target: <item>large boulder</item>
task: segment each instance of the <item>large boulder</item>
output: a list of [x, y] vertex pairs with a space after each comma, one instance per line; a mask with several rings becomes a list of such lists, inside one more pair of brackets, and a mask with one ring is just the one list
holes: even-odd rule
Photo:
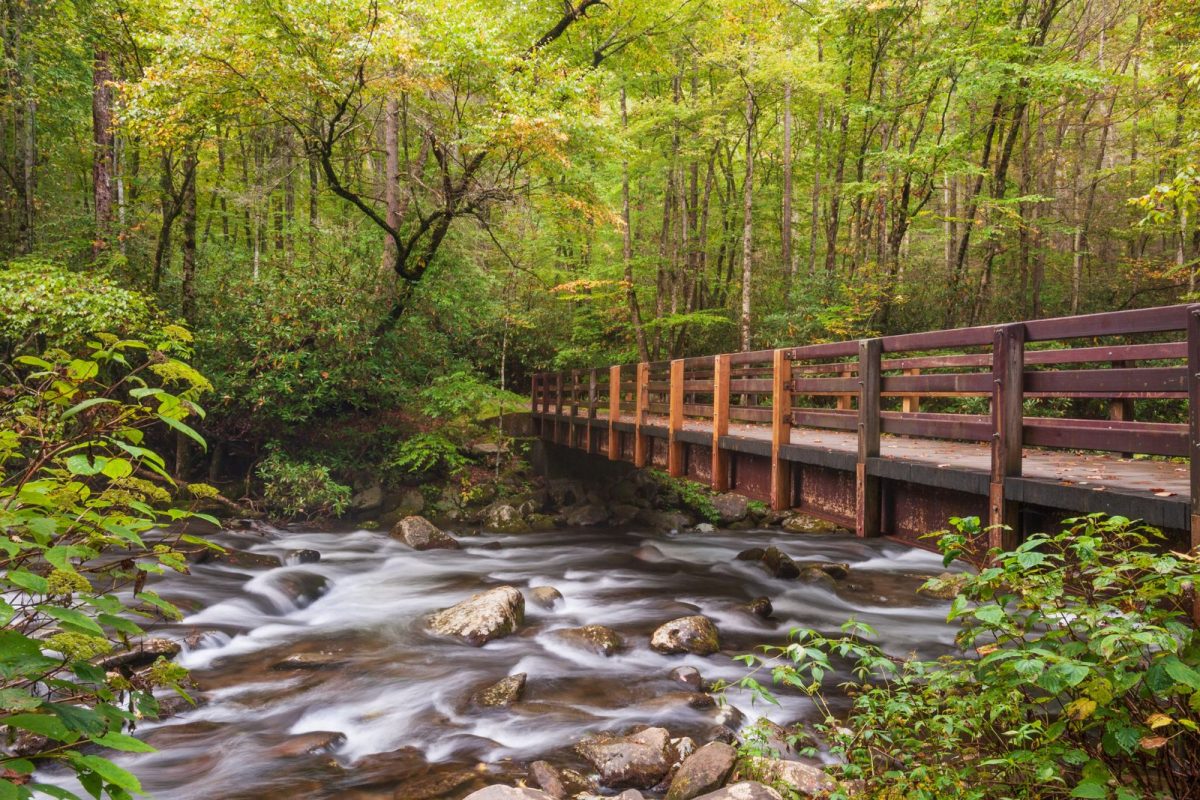
[[579, 649], [586, 650], [608, 657], [621, 650], [624, 646], [624, 640], [615, 630], [601, 625], [589, 625], [581, 627], [561, 629], [555, 632], [558, 638], [568, 644]]
[[822, 797], [839, 788], [837, 782], [819, 767], [797, 761], [752, 757], [747, 764], [747, 771], [751, 774], [758, 776], [774, 785], [787, 788], [801, 797]]
[[616, 789], [632, 788], [647, 789], [654, 787], [666, 776], [674, 761], [669, 732], [662, 728], [653, 727], [622, 737], [597, 736], [584, 739], [575, 746], [576, 752], [591, 764], [598, 774], [602, 785]]
[[382, 487], [379, 483], [375, 483], [353, 495], [350, 501], [350, 512], [360, 514], [376, 511], [382, 507], [384, 499], [384, 492]]
[[745, 781], [726, 786], [713, 792], [699, 796], [698, 800], [782, 800], [780, 793], [773, 789], [760, 783], [751, 781]]
[[596, 789], [595, 785], [588, 779], [573, 770], [557, 768], [545, 761], [536, 761], [529, 766], [529, 777], [531, 782], [553, 797], [559, 800], [582, 793], [593, 794]]
[[565, 511], [563, 519], [565, 524], [572, 527], [588, 527], [601, 525], [608, 521], [609, 515], [608, 509], [598, 504], [585, 504], [572, 507]]
[[487, 642], [514, 632], [524, 621], [524, 598], [520, 591], [511, 586], [505, 585], [479, 593], [453, 606], [431, 616], [429, 622], [431, 628], [435, 633], [457, 637], [473, 646], [481, 646]]
[[694, 752], [683, 761], [670, 785], [664, 800], [692, 800], [700, 795], [714, 791], [722, 786], [732, 771], [737, 759], [737, 750], [730, 745], [720, 742], [710, 742]]
[[425, 518], [421, 516], [413, 515], [401, 519], [393, 528], [391, 532], [392, 537], [403, 541], [415, 550], [423, 551], [434, 549], [459, 549], [460, 545], [453, 537], [438, 528]]
[[523, 787], [515, 787], [503, 785], [492, 785], [469, 794], [464, 800], [556, 800], [552, 795], [540, 790]]
[[748, 499], [740, 495], [732, 493], [725, 493], [713, 497], [711, 502], [718, 515], [720, 524], [726, 525], [740, 521], [746, 518], [749, 512], [749, 503]]
[[774, 577], [785, 579], [793, 579], [799, 576], [800, 572], [799, 568], [791, 558], [774, 546], [765, 549], [761, 562], [762, 566]]
[[485, 708], [506, 707], [511, 705], [519, 700], [523, 694], [526, 685], [527, 673], [520, 673], [508, 676], [497, 682], [481, 689], [474, 693], [471, 701], [477, 706]]
[[717, 629], [711, 620], [701, 615], [693, 615], [672, 620], [655, 630], [651, 638], [651, 648], [663, 654], [690, 653], [700, 655], [708, 655], [719, 651], [719, 641]]
[[845, 529], [835, 524], [804, 513], [792, 513], [783, 519], [781, 526], [788, 532], [818, 534], [845, 532]]
[[529, 531], [529, 526], [517, 508], [509, 504], [498, 502], [490, 505], [483, 511], [483, 524], [486, 530], [503, 533], [523, 533]]

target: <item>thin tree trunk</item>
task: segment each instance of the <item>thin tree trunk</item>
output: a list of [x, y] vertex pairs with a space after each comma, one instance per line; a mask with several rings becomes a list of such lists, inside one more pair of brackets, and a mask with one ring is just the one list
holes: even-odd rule
[[796, 264], [793, 258], [792, 228], [793, 222], [792, 129], [793, 118], [792, 113], [792, 84], [787, 82], [784, 89], [783, 146], [782, 162], [783, 176], [783, 190], [781, 222], [781, 249], [782, 265], [788, 276], [789, 295], [796, 278]]
[[[634, 280], [632, 264], [632, 237], [628, 159], [622, 159], [622, 209], [623, 231], [623, 262], [625, 287], [631, 322], [634, 328], [640, 361], [650, 361], [646, 336], [643, 326]], [[625, 132], [628, 128], [626, 90], [622, 87], [620, 96], [622, 127]]]
[[753, 147], [756, 123], [755, 97], [752, 89], [747, 85], [745, 114], [746, 128], [746, 153], [743, 189], [742, 283], [741, 302], [741, 324], [740, 349], [745, 351], [750, 349], [751, 335], [751, 303], [753, 247], [752, 239], [753, 225], [752, 211], [753, 203], [753, 170], [754, 166]]
[[93, 239], [93, 257], [97, 258], [109, 247], [114, 219], [114, 196], [113, 187], [114, 157], [114, 144], [112, 110], [112, 74], [107, 51], [99, 50], [94, 53], [93, 69], [92, 116], [93, 152], [93, 205], [95, 217], [95, 233]]

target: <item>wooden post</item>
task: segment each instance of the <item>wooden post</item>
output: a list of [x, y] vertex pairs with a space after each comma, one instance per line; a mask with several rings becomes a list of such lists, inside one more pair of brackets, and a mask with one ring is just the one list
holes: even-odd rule
[[[1200, 305], [1190, 305], [1187, 311], [1187, 381], [1189, 396], [1189, 447], [1190, 469], [1190, 541], [1192, 553], [1200, 549]], [[1193, 622], [1200, 624], [1200, 586], [1191, 586]]]
[[685, 444], [678, 440], [678, 433], [683, 429], [684, 381], [685, 372], [683, 359], [673, 359], [670, 366], [669, 410], [668, 419], [668, 473], [673, 477], [683, 477], [685, 470]]
[[[1135, 404], [1133, 399], [1127, 398], [1110, 398], [1108, 405], [1108, 419], [1114, 421], [1134, 421], [1136, 416]], [[1115, 369], [1137, 367], [1136, 361], [1113, 361], [1110, 366]], [[1124, 452], [1120, 455], [1125, 458], [1131, 458], [1135, 455], [1131, 452]]]
[[[852, 399], [853, 395], [847, 394], [842, 395], [838, 395], [836, 399], [836, 408], [839, 410], [849, 410], [852, 406]], [[849, 378], [853, 376], [852, 372], [848, 370], [844, 370], [840, 372], [840, 377], [845, 378]]]
[[598, 396], [598, 378], [597, 371], [594, 367], [589, 374], [589, 390], [586, 419], [585, 440], [586, 453], [596, 453], [596, 438], [594, 434], [594, 427], [592, 423], [596, 416], [596, 408]]
[[[902, 411], [905, 413], [919, 413], [921, 400], [920, 396], [913, 395], [902, 398]], [[920, 368], [912, 368], [903, 370], [903, 375], [917, 376], [921, 374]]]
[[644, 430], [648, 399], [649, 363], [640, 361], [636, 369], [635, 392], [635, 416], [634, 465], [640, 468], [646, 466], [649, 456], [648, 437]]
[[563, 438], [561, 432], [563, 409], [563, 373], [560, 371], [556, 373], [555, 428], [555, 434], [554, 441], [560, 444]]
[[993, 341], [992, 371], [993, 377], [992, 410], [993, 436], [991, 452], [991, 472], [989, 498], [989, 547], [1011, 550], [1019, 540], [1019, 507], [1005, 496], [1005, 480], [1010, 477], [1019, 477], [1022, 472], [1024, 350], [1025, 329], [1022, 323], [996, 326]]
[[621, 390], [621, 366], [611, 366], [610, 371], [608, 426], [608, 460], [620, 460], [620, 434], [614, 424], [620, 420]]
[[571, 385], [567, 445], [573, 447], [578, 445], [578, 436], [577, 423], [579, 400], [579, 372], [576, 368], [571, 371]]
[[858, 450], [856, 468], [856, 534], [861, 537], [878, 536], [881, 531], [882, 502], [879, 477], [868, 474], [869, 459], [878, 458], [880, 451], [880, 400], [882, 339], [859, 340]]
[[770, 493], [771, 509], [779, 511], [791, 508], [791, 463], [782, 458], [782, 447], [790, 443], [792, 420], [791, 385], [792, 381], [791, 362], [785, 349], [777, 349], [773, 352], [772, 375], [771, 460]]
[[720, 441], [721, 437], [728, 435], [730, 402], [730, 378], [731, 356], [727, 354], [714, 356], [713, 419], [712, 460], [711, 465], [711, 488], [717, 492], [727, 491], [730, 487], [730, 458], [728, 453], [721, 448]]

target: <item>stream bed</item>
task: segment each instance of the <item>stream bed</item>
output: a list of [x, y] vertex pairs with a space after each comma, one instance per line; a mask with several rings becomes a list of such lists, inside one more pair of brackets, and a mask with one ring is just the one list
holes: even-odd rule
[[[232, 558], [194, 565], [191, 574], [166, 576], [153, 588], [185, 610], [185, 619], [154, 632], [185, 642], [178, 661], [191, 670], [199, 705], [137, 730], [158, 752], [115, 759], [139, 776], [146, 791], [159, 800], [314, 798], [458, 798], [489, 783], [517, 780], [534, 759], [587, 771], [570, 746], [586, 734], [654, 724], [702, 743], [763, 715], [783, 724], [817, 719], [808, 698], [780, 693], [780, 706], [753, 704], [748, 693], [729, 691], [724, 707], [670, 679], [673, 668], [692, 665], [708, 680], [737, 681], [747, 669], [733, 657], [764, 643], [782, 644], [793, 627], [811, 627], [832, 633], [850, 616], [871, 624], [889, 653], [935, 656], [952, 648], [953, 629], [944, 622], [948, 604], [915, 593], [925, 578], [943, 572], [939, 557], [883, 540], [861, 540], [845, 535], [798, 535], [766, 530], [657, 534], [642, 530], [572, 529], [544, 533], [462, 536], [463, 550], [414, 551], [385, 532], [261, 529], [222, 532], [210, 538], [239, 552]], [[516, 633], [478, 648], [432, 634], [424, 626], [428, 614], [502, 583], [521, 589], [527, 598], [525, 623]], [[721, 652], [710, 656], [662, 655], [649, 648], [650, 633], [663, 622], [693, 613], [709, 616], [720, 630]], [[773, 578], [755, 563], [736, 559], [740, 550], [775, 545], [797, 561], [849, 562], [848, 578], [810, 583]], [[626, 647], [610, 657], [572, 647], [554, 631], [594, 623], [619, 631]], [[469, 703], [472, 693], [511, 674], [529, 675], [522, 699], [508, 708], [480, 709]], [[530, 587], [553, 586], [564, 598], [551, 610], [530, 602]], [[774, 614], [763, 620], [744, 606], [761, 595], [770, 598]]]

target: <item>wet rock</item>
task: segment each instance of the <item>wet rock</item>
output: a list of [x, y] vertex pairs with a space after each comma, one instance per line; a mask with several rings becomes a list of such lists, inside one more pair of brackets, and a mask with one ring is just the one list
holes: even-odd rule
[[548, 794], [559, 800], [582, 793], [594, 793], [596, 789], [595, 785], [588, 779], [573, 770], [557, 768], [545, 761], [536, 761], [529, 766], [529, 779]]
[[486, 708], [501, 707], [506, 707], [518, 701], [523, 694], [526, 685], [527, 673], [519, 673], [507, 677], [476, 692], [472, 697], [472, 701], [475, 705]]
[[562, 629], [554, 632], [557, 637], [571, 646], [590, 651], [608, 657], [621, 650], [624, 646], [624, 639], [614, 630], [602, 625], [590, 625], [582, 627]]
[[762, 596], [753, 599], [745, 605], [745, 609], [756, 616], [765, 619], [770, 617], [773, 612], [773, 605], [768, 597]]
[[781, 795], [776, 790], [757, 782], [747, 781], [729, 785], [710, 793], [699, 796], [699, 800], [782, 800]]
[[587, 489], [578, 481], [567, 479], [553, 479], [546, 482], [546, 490], [549, 501], [554, 507], [561, 508], [585, 502], [587, 495]]
[[637, 517], [641, 509], [637, 505], [625, 503], [618, 503], [609, 507], [609, 523], [615, 526], [620, 527], [625, 526], [633, 522]]
[[656, 711], [681, 710], [685, 708], [698, 709], [712, 708], [717, 704], [712, 696], [703, 692], [687, 691], [677, 691], [660, 695], [639, 704], [639, 708]]
[[691, 737], [684, 736], [671, 740], [671, 745], [675, 754], [676, 760], [681, 762], [687, 758], [695, 752], [697, 748], [695, 741]]
[[310, 549], [299, 549], [290, 551], [285, 556], [286, 563], [291, 564], [306, 564], [319, 562], [321, 558], [320, 552]]
[[693, 530], [697, 533], [707, 534], [715, 532], [715, 527], [711, 523], [703, 522], [696, 525]]
[[657, 547], [653, 545], [648, 544], [638, 547], [633, 553], [633, 557], [641, 561], [648, 563], [661, 563], [670, 559]]
[[785, 530], [795, 533], [806, 533], [819, 534], [843, 532], [846, 530], [835, 524], [804, 513], [794, 513], [784, 518], [781, 525]]
[[422, 516], [407, 516], [397, 522], [391, 533], [392, 537], [402, 540], [415, 550], [423, 551], [433, 549], [459, 549], [460, 545], [453, 537], [438, 528]]
[[716, 627], [709, 618], [699, 615], [694, 615], [673, 620], [661, 626], [651, 635], [651, 648], [663, 654], [690, 653], [701, 655], [708, 655], [719, 651], [719, 640]]
[[719, 742], [712, 742], [705, 745], [684, 760], [674, 778], [664, 800], [690, 800], [704, 794], [714, 791], [722, 786], [732, 771], [737, 758], [737, 751], [730, 745]]
[[399, 492], [395, 500], [395, 505], [394, 512], [398, 514], [402, 517], [420, 514], [425, 509], [426, 503], [424, 496], [420, 490], [415, 488], [407, 488]]
[[277, 575], [276, 584], [297, 606], [302, 608], [307, 606], [328, 592], [329, 587], [327, 578], [322, 574], [301, 570], [296, 570]]
[[660, 531], [679, 531], [690, 527], [694, 521], [692, 517], [684, 512], [671, 510], [659, 511], [644, 509], [639, 512], [637, 520], [648, 526]]
[[504, 585], [475, 595], [449, 608], [432, 615], [429, 622], [433, 631], [443, 635], [456, 636], [472, 646], [481, 646], [487, 642], [514, 632], [524, 622], [524, 597], [515, 587]]
[[799, 576], [800, 572], [799, 568], [791, 557], [773, 546], [766, 549], [762, 558], [761, 564], [772, 576], [784, 579], [793, 579]]
[[276, 556], [233, 549], [227, 549], [223, 553], [206, 548], [197, 556], [196, 564], [209, 562], [222, 563], [242, 569], [273, 569], [282, 565], [282, 561]]
[[751, 757], [747, 764], [747, 771], [775, 785], [787, 788], [802, 797], [813, 797], [824, 796], [837, 789], [837, 782], [820, 768], [803, 762], [755, 757]]
[[382, 486], [376, 483], [356, 493], [351, 497], [349, 508], [352, 513], [363, 514], [378, 510], [383, 506], [384, 495]]
[[276, 758], [290, 758], [331, 752], [347, 740], [342, 732], [328, 731], [314, 731], [292, 736], [283, 742], [268, 749], [267, 753]]
[[547, 531], [555, 528], [555, 521], [553, 517], [549, 515], [540, 513], [535, 513], [527, 516], [527, 523], [532, 531]]
[[737, 560], [758, 562], [763, 560], [766, 551], [762, 548], [750, 548], [739, 552], [736, 556]]
[[293, 654], [272, 665], [271, 669], [277, 671], [300, 670], [319, 670], [330, 669], [344, 665], [348, 661], [343, 655], [331, 652], [310, 652]]
[[385, 796], [389, 800], [433, 800], [450, 796], [456, 791], [469, 784], [477, 782], [481, 774], [473, 770], [451, 768], [447, 770], [439, 770], [427, 775], [405, 779], [402, 786], [393, 791], [389, 791]]
[[670, 674], [670, 679], [687, 687], [698, 691], [702, 684], [702, 678], [701, 674], [696, 668], [684, 666], [673, 669]]
[[620, 480], [613, 484], [609, 490], [609, 496], [612, 501], [617, 504], [628, 504], [636, 506], [636, 502], [638, 499], [638, 487], [632, 482], [628, 480]]
[[969, 575], [962, 573], [951, 573], [947, 572], [927, 581], [915, 591], [919, 594], [941, 600], [952, 600], [960, 593], [968, 581]]
[[613, 738], [604, 736], [590, 737], [578, 743], [575, 747], [576, 752], [591, 764], [599, 775], [601, 784], [607, 787], [617, 789], [631, 788], [648, 789], [659, 783], [669, 770], [673, 762], [669, 732], [662, 728], [652, 727], [628, 736]]
[[504, 785], [493, 785], [469, 794], [464, 800], [556, 800], [552, 795], [540, 790], [522, 787], [515, 787]]
[[712, 498], [712, 504], [719, 517], [719, 523], [727, 525], [745, 519], [749, 511], [749, 503], [748, 499], [740, 495], [732, 493], [723, 493]]
[[563, 602], [563, 596], [558, 590], [553, 587], [547, 586], [539, 586], [530, 588], [530, 598], [534, 604], [544, 609], [551, 610]]
[[106, 671], [124, 667], [134, 669], [151, 664], [161, 656], [170, 659], [177, 655], [182, 649], [179, 643], [168, 639], [160, 638], [148, 638], [135, 643], [127, 650], [105, 655], [91, 661], [94, 665]]
[[[59, 744], [58, 742], [52, 742], [47, 736], [29, 731], [17, 730], [7, 750], [14, 756], [23, 757], [35, 756]], [[8, 731], [14, 731], [10, 727]]]
[[644, 795], [640, 792], [634, 789], [627, 789], [616, 795], [614, 800], [644, 800]]
[[834, 578], [818, 567], [814, 566], [806, 566], [800, 570], [799, 579], [804, 582], [812, 584], [820, 584], [831, 590], [836, 589], [837, 583]]
[[493, 503], [483, 511], [483, 525], [487, 530], [504, 533], [522, 533], [529, 530], [529, 526], [515, 507], [505, 503]]
[[589, 504], [576, 506], [566, 510], [564, 517], [564, 524], [573, 527], [588, 527], [601, 525], [608, 521], [609, 515], [608, 509], [601, 505]]
[[806, 562], [800, 565], [804, 570], [813, 569], [818, 570], [836, 580], [842, 580], [848, 577], [850, 573], [850, 565], [845, 562]]

